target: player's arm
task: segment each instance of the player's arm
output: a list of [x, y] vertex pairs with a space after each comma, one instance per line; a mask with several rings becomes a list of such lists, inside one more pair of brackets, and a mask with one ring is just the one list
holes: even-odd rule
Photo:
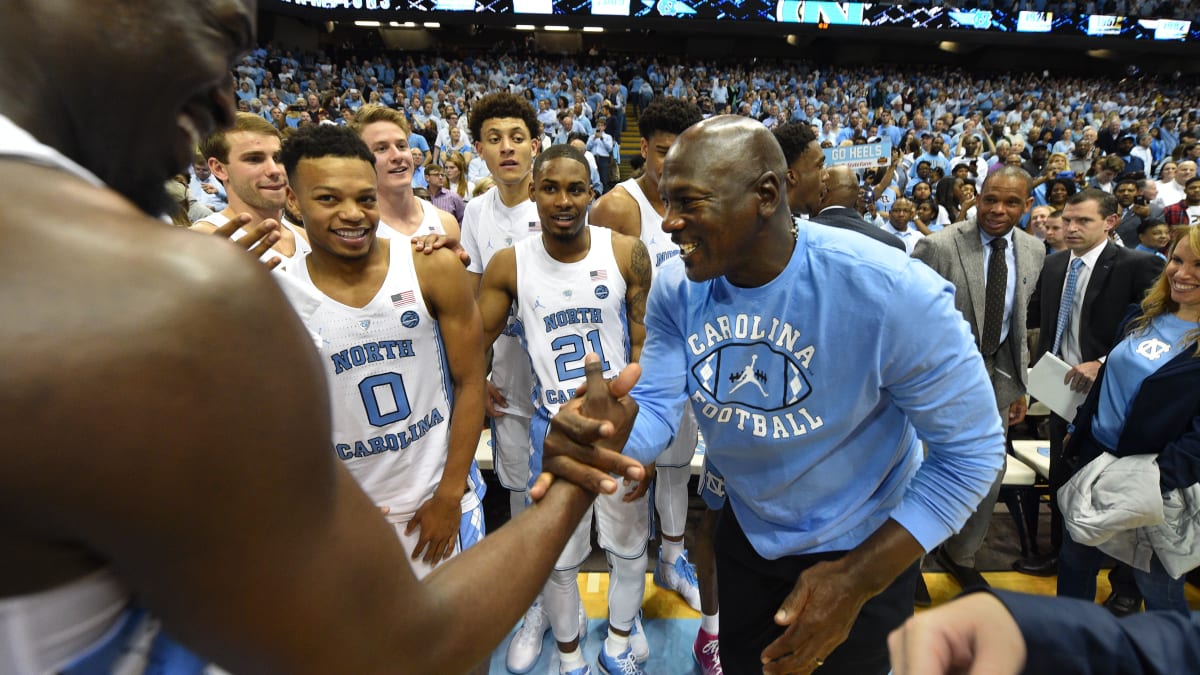
[[477, 301], [481, 315], [484, 345], [489, 347], [502, 332], [506, 324], [511, 306], [517, 295], [517, 275], [515, 249], [509, 247], [499, 251], [493, 256], [479, 282]]
[[419, 529], [419, 538], [413, 552], [413, 558], [423, 557], [426, 562], [433, 564], [452, 555], [461, 517], [461, 501], [467, 486], [467, 477], [474, 456], [483, 422], [484, 396], [484, 365], [481, 321], [467, 274], [455, 255], [446, 248], [433, 255], [414, 257], [419, 282], [429, 310], [438, 322], [453, 388], [453, 403], [449, 415], [449, 447], [440, 482], [433, 496], [418, 508], [408, 526], [408, 534]]
[[620, 268], [626, 282], [626, 294], [625, 298], [627, 323], [631, 349], [630, 361], [639, 361], [646, 334], [645, 318], [646, 304], [651, 282], [651, 262], [646, 248], [643, 242], [637, 238], [615, 235], [613, 239], [614, 249], [617, 253]]
[[[529, 606], [591, 498], [565, 481], [551, 488], [541, 502], [421, 583], [414, 579], [395, 534], [331, 451], [327, 391], [318, 358], [296, 316], [260, 266], [200, 238], [173, 237], [162, 241], [153, 233], [145, 247], [174, 252], [155, 264], [140, 255], [113, 263], [135, 265], [157, 280], [152, 288], [134, 284], [121, 298], [129, 317], [111, 325], [113, 337], [70, 360], [69, 381], [38, 412], [61, 420], [56, 452], [9, 453], [4, 465], [22, 480], [4, 482], [4, 498], [41, 506], [27, 528], [38, 528], [46, 541], [79, 541], [131, 586], [131, 590], [182, 642], [234, 672], [452, 673], [464, 671], [483, 659]], [[504, 585], [494, 584], [494, 570], [509, 569]]]
[[589, 224], [602, 226], [632, 237], [639, 237], [641, 227], [640, 210], [637, 203], [624, 188], [615, 188], [596, 201], [588, 215]]

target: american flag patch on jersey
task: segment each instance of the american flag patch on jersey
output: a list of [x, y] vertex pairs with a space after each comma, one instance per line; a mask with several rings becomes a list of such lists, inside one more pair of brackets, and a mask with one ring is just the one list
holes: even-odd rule
[[391, 296], [392, 305], [397, 308], [416, 303], [415, 302], [415, 296], [413, 290], [408, 290]]
[[540, 221], [528, 221], [528, 232], [540, 232], [541, 230]]
[[603, 270], [596, 270], [590, 271], [590, 279], [592, 282], [603, 281], [607, 280], [607, 271], [602, 269]]

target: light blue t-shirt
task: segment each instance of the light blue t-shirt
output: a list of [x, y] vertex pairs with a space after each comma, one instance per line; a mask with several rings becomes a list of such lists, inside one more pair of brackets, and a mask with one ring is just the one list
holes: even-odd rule
[[[650, 292], [646, 317], [647, 335], [640, 361], [644, 372], [632, 395], [642, 406], [625, 453], [643, 462], [655, 459], [673, 437], [685, 403], [690, 400], [707, 446], [707, 457], [725, 477], [725, 493], [752, 545], [765, 558], [854, 548], [891, 517], [929, 550], [960, 529], [991, 486], [1004, 461], [1004, 437], [991, 386], [968, 326], [954, 305], [953, 287], [926, 266], [893, 248], [836, 228], [810, 228], [801, 220], [792, 260], [777, 278], [758, 288], [737, 288], [722, 278], [695, 283], [686, 280], [683, 262], [675, 258], [662, 266]], [[923, 465], [920, 439], [930, 450]]]
[[1110, 352], [1107, 361], [1098, 404], [1092, 428], [1092, 435], [1098, 443], [1110, 449], [1116, 447], [1133, 400], [1139, 391], [1143, 381], [1176, 356], [1182, 348], [1182, 338], [1187, 332], [1197, 328], [1197, 323], [1185, 321], [1171, 314], [1164, 314], [1153, 319], [1144, 333], [1128, 335]]

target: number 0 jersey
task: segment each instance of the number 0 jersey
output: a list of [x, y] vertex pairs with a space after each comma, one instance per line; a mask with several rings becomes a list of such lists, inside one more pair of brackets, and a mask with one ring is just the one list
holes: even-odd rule
[[540, 237], [531, 237], [515, 244], [518, 299], [517, 317], [521, 324], [524, 344], [531, 361], [536, 381], [535, 396], [536, 413], [547, 418], [554, 414], [584, 380], [584, 356], [591, 351], [601, 357], [606, 378], [614, 376], [629, 362], [629, 347], [625, 304], [626, 284], [614, 256], [610, 229], [587, 226], [591, 236], [590, 250], [583, 260], [572, 263], [558, 262], [547, 252]]
[[[434, 494], [441, 478], [448, 452], [451, 385], [439, 328], [427, 310], [414, 267], [412, 248], [404, 241], [392, 242], [387, 277], [375, 297], [362, 309], [344, 305], [318, 292], [319, 305], [300, 315], [317, 342], [330, 388], [333, 429], [333, 450], [376, 504], [389, 506], [393, 515], [410, 515]], [[303, 258], [290, 265], [286, 273], [315, 288]]]

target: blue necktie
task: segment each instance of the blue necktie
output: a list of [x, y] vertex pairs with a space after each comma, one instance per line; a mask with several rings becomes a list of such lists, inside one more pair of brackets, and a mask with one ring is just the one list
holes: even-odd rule
[[1055, 336], [1051, 352], [1061, 356], [1060, 349], [1063, 336], [1071, 314], [1079, 270], [1083, 265], [1082, 259], [1076, 258], [1071, 262], [1069, 271], [1060, 301]]

